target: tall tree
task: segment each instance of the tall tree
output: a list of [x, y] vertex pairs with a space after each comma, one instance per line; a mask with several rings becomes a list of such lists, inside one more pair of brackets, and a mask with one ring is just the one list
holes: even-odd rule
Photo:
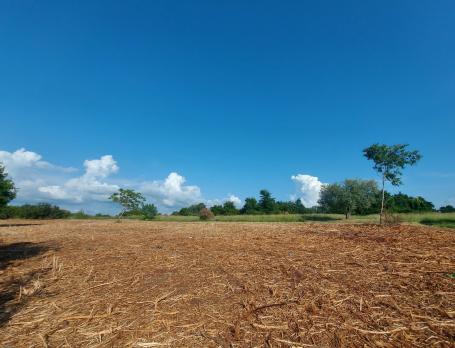
[[381, 144], [374, 144], [363, 150], [364, 155], [368, 160], [372, 160], [374, 164], [373, 168], [377, 173], [381, 175], [382, 181], [382, 192], [380, 216], [380, 223], [382, 224], [384, 208], [385, 188], [385, 182], [388, 181], [394, 186], [398, 186], [402, 184], [401, 178], [403, 169], [407, 166], [411, 166], [417, 163], [422, 157], [420, 153], [416, 150], [410, 151], [407, 150], [408, 145], [406, 144], [389, 145]]
[[260, 196], [259, 205], [261, 212], [267, 214], [271, 214], [276, 211], [276, 202], [274, 198], [272, 197], [270, 192], [264, 189], [260, 191]]
[[17, 191], [14, 184], [12, 180], [8, 178], [8, 175], [6, 171], [5, 172], [5, 168], [0, 162], [0, 208], [4, 207], [5, 206], [12, 200], [16, 197], [16, 193]]
[[118, 192], [112, 194], [109, 199], [116, 203], [120, 204], [122, 208], [121, 212], [118, 217], [122, 217], [125, 212], [133, 211], [138, 210], [142, 207], [145, 202], [144, 196], [140, 193], [130, 189], [124, 189], [120, 188]]

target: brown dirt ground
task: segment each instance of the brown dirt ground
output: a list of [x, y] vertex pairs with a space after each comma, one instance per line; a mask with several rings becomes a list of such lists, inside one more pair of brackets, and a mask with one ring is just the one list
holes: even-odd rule
[[0, 225], [0, 341], [2, 347], [330, 347], [346, 346], [387, 347], [455, 346], [455, 280], [448, 275], [455, 272], [455, 231], [406, 225], [380, 228], [373, 225], [320, 224], [192, 223], [89, 221], [14, 221], [15, 227], [3, 221]]

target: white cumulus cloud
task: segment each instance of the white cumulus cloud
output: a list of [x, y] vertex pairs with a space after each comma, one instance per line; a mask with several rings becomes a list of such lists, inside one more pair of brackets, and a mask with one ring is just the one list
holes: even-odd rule
[[25, 174], [25, 170], [36, 169], [49, 169], [61, 171], [66, 172], [71, 172], [76, 170], [73, 168], [67, 168], [54, 165], [48, 162], [42, 160], [42, 156], [37, 153], [31, 151], [27, 151], [25, 148], [21, 148], [13, 152], [4, 151], [0, 151], [0, 162], [8, 169], [8, 173], [13, 177], [17, 177], [21, 176], [21, 172]]
[[175, 172], [171, 172], [164, 180], [157, 180], [149, 182], [143, 182], [139, 187], [139, 191], [145, 194], [149, 198], [167, 207], [180, 207], [201, 202], [203, 201], [201, 191], [199, 187], [194, 185], [185, 185], [186, 179], [182, 176]]
[[106, 201], [111, 193], [119, 189], [118, 185], [108, 183], [101, 181], [110, 175], [117, 172], [119, 168], [116, 162], [111, 155], [106, 155], [98, 159], [84, 161], [85, 172], [82, 176], [70, 179], [66, 181], [61, 185], [56, 185], [42, 186], [38, 187], [38, 191], [46, 195], [50, 198], [56, 200], [64, 200], [77, 203], [89, 201]]
[[237, 208], [241, 208], [242, 206], [242, 200], [238, 197], [234, 195], [230, 194], [227, 200], [228, 201], [229, 201], [233, 203], [234, 203], [234, 204]]
[[238, 197], [232, 194], [229, 194], [228, 196], [222, 199], [214, 198], [216, 199], [208, 199], [203, 202], [208, 206], [211, 207], [215, 205], [221, 205], [228, 201], [233, 202], [234, 204], [237, 208], [241, 208], [243, 205], [243, 204], [242, 200]]
[[[176, 172], [171, 172], [165, 179], [141, 182], [127, 179], [111, 179], [113, 175], [119, 171], [119, 167], [112, 155], [105, 155], [95, 159], [88, 159], [83, 162], [84, 172], [80, 175], [73, 174], [78, 169], [61, 167], [43, 160], [40, 154], [22, 148], [14, 152], [0, 151], [0, 162], [4, 164], [8, 173], [12, 178], [19, 190], [15, 202], [19, 204], [47, 201], [72, 210], [82, 209], [88, 212], [115, 212], [116, 207], [107, 198], [121, 187], [134, 189], [144, 194], [149, 202], [155, 203], [161, 210], [170, 211], [193, 204], [207, 201], [202, 195], [200, 186], [186, 184], [185, 177]], [[232, 200], [236, 205], [240, 203], [240, 199], [231, 194], [226, 200]]]
[[321, 189], [323, 184], [318, 177], [313, 176], [305, 174], [298, 174], [290, 177], [295, 182], [297, 192], [290, 197], [294, 200], [300, 198], [304, 206], [311, 207], [317, 205]]
[[96, 177], [105, 178], [111, 174], [116, 173], [119, 169], [116, 162], [111, 155], [104, 155], [100, 159], [90, 160], [84, 160], [84, 166], [86, 170], [84, 176], [89, 177]]

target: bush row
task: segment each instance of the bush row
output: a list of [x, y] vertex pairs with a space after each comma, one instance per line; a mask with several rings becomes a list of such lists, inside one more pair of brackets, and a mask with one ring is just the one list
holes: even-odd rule
[[67, 218], [72, 214], [68, 211], [60, 208], [60, 207], [46, 203], [39, 203], [34, 205], [30, 204], [26, 204], [21, 206], [7, 206], [0, 209], [0, 219], [16, 218], [29, 219], [58, 219]]

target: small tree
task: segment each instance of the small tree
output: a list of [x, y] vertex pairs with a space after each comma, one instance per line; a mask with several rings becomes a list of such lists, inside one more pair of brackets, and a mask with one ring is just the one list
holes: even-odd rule
[[374, 144], [363, 150], [364, 155], [368, 160], [372, 160], [374, 164], [373, 168], [377, 173], [381, 175], [382, 181], [382, 192], [380, 216], [380, 223], [382, 224], [384, 209], [385, 187], [385, 182], [388, 181], [394, 186], [398, 186], [402, 184], [401, 178], [403, 169], [409, 165], [411, 166], [417, 163], [422, 157], [417, 150], [411, 151], [406, 150], [408, 144], [399, 144], [390, 146], [382, 144]]
[[141, 212], [145, 220], [152, 220], [157, 216], [158, 212], [158, 211], [155, 205], [153, 204], [144, 204], [142, 207]]
[[12, 200], [16, 197], [17, 190], [16, 189], [14, 184], [12, 180], [8, 178], [8, 175], [5, 170], [5, 168], [0, 162], [0, 209], [4, 207]]
[[119, 213], [119, 218], [123, 216], [124, 213], [130, 211], [139, 210], [143, 205], [145, 201], [144, 196], [140, 193], [130, 189], [119, 189], [118, 192], [112, 194], [109, 199], [116, 203], [120, 204], [122, 208], [120, 215]]
[[259, 206], [262, 213], [267, 214], [271, 214], [275, 212], [276, 210], [276, 203], [275, 199], [271, 196], [271, 193], [267, 190], [264, 189], [260, 191], [260, 195]]

